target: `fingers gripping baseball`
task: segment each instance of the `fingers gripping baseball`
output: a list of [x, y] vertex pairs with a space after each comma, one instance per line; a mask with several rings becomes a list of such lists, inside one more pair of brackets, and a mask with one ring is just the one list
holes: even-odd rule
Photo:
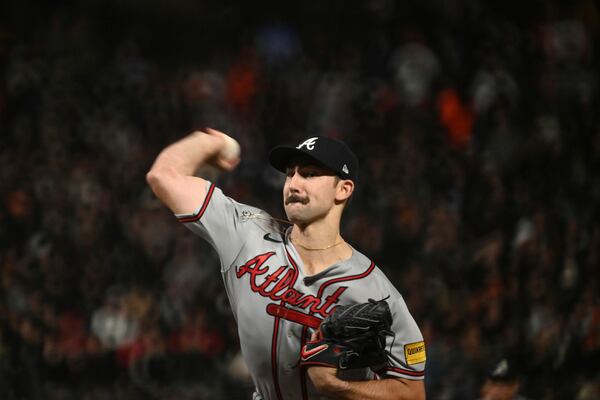
[[211, 162], [212, 165], [227, 171], [231, 171], [239, 164], [240, 160], [241, 149], [239, 144], [236, 140], [224, 133], [211, 128], [207, 128], [207, 134], [219, 142], [217, 146], [217, 151]]

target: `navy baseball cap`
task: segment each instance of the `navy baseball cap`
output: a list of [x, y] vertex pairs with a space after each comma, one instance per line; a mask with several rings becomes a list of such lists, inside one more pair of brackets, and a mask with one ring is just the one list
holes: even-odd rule
[[351, 149], [343, 142], [339, 140], [331, 138], [319, 136], [315, 136], [304, 140], [296, 146], [278, 146], [272, 149], [269, 155], [269, 160], [272, 166], [278, 170], [285, 173], [290, 161], [299, 156], [304, 156], [313, 160], [331, 170], [338, 176], [343, 179], [349, 179], [357, 183], [358, 175], [358, 159]]

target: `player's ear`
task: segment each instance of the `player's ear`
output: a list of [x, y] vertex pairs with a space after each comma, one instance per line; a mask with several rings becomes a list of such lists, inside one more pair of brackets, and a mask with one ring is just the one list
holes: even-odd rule
[[354, 190], [354, 185], [353, 181], [349, 180], [340, 180], [338, 184], [337, 183], [336, 196], [336, 200], [340, 202], [342, 202], [350, 198], [351, 197]]

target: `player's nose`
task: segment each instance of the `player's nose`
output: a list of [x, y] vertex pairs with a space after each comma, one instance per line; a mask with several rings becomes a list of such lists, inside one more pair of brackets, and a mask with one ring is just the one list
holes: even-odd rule
[[293, 170], [288, 172], [286, 180], [287, 180], [287, 184], [289, 189], [293, 189], [298, 190], [301, 184], [302, 179], [303, 179], [301, 175], [298, 173], [297, 168]]

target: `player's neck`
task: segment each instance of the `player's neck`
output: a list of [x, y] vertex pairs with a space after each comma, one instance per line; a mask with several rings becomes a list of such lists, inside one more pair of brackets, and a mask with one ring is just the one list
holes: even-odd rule
[[302, 260], [306, 275], [314, 275], [329, 267], [337, 262], [350, 258], [352, 254], [352, 249], [344, 240], [341, 236], [339, 231], [339, 227], [325, 226], [317, 226], [321, 224], [316, 224], [306, 227], [294, 226], [290, 235], [290, 240], [296, 249]]
[[296, 244], [306, 249], [325, 249], [331, 247], [337, 243], [342, 239], [339, 230], [339, 224], [334, 224], [324, 220], [319, 220], [306, 225], [295, 224], [290, 235], [291, 240]]
[[338, 263], [348, 259], [352, 256], [352, 248], [343, 240], [341, 244], [325, 250], [307, 250], [297, 245], [295, 247], [302, 261], [302, 265], [305, 276], [312, 276]]

